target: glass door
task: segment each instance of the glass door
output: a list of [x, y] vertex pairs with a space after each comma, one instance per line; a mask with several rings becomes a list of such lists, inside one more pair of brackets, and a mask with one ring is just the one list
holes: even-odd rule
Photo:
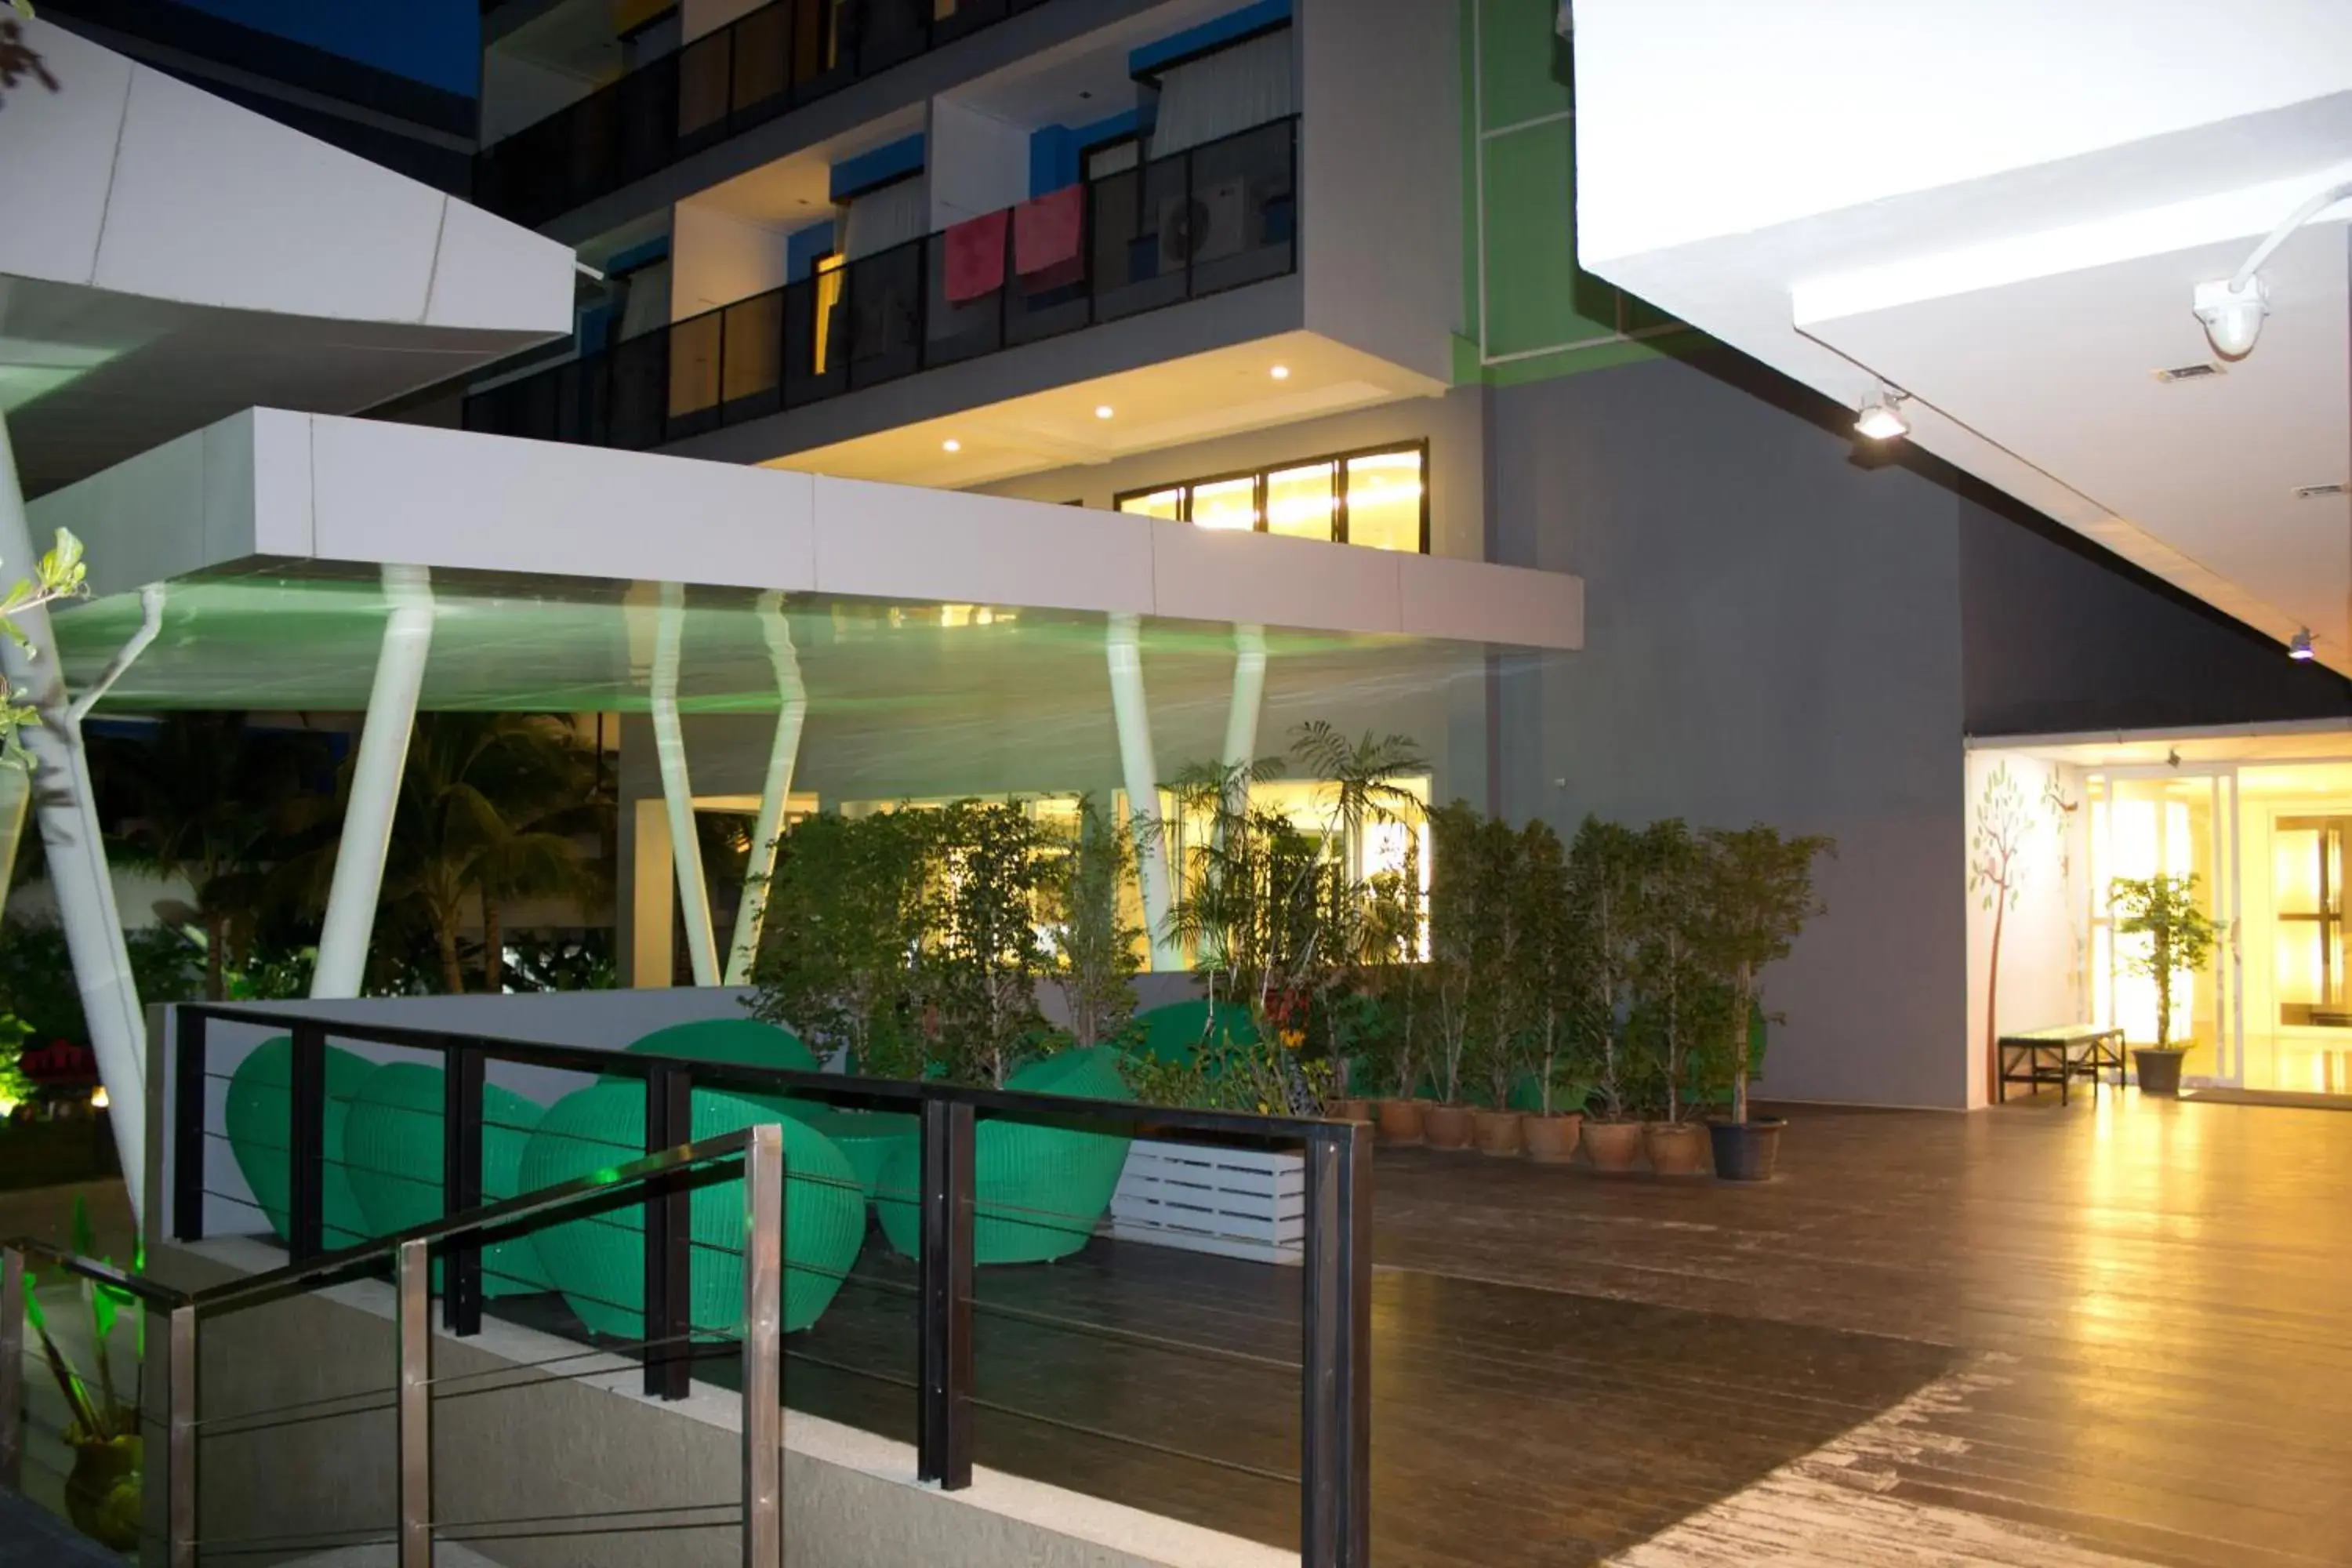
[[2239, 1085], [2243, 1074], [2235, 769], [2194, 772], [2159, 767], [2111, 769], [2088, 779], [2086, 793], [2091, 809], [2092, 991], [2096, 1021], [2125, 1031], [2129, 1047], [2154, 1045], [2157, 1036], [2158, 989], [2152, 977], [2138, 972], [2134, 961], [2147, 952], [2147, 939], [2116, 933], [2109, 898], [2114, 879], [2161, 874], [2195, 877], [2198, 900], [2220, 931], [2212, 956], [2200, 971], [2174, 978], [2168, 1034], [2173, 1043], [2189, 1047], [2183, 1078], [2210, 1084]]

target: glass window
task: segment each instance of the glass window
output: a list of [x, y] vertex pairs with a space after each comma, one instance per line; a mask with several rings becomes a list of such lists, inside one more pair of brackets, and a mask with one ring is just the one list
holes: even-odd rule
[[836, 252], [818, 258], [813, 266], [815, 283], [814, 317], [815, 327], [813, 374], [822, 375], [827, 372], [831, 333], [837, 308], [840, 304], [845, 279], [845, 257]]
[[1336, 464], [1328, 461], [1274, 471], [1267, 476], [1267, 531], [1286, 536], [1328, 541], [1334, 539], [1337, 504]]
[[1192, 487], [1192, 520], [1195, 525], [1205, 529], [1244, 531], [1255, 529], [1258, 521], [1256, 507], [1256, 476], [1199, 483]]
[[1172, 521], [1180, 521], [1184, 492], [1181, 486], [1128, 497], [1117, 501], [1119, 511], [1143, 515]]
[[1416, 448], [1350, 458], [1347, 461], [1347, 542], [1376, 548], [1417, 552], [1423, 549], [1423, 454]]

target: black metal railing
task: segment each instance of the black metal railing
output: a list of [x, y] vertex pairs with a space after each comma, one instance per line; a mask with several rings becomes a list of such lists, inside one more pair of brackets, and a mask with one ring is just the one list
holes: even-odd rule
[[947, 233], [933, 233], [820, 275], [689, 318], [470, 395], [465, 403], [465, 427], [478, 432], [643, 450], [909, 375], [1290, 273], [1297, 265], [1297, 118], [1288, 117], [1083, 184], [1082, 236], [1072, 264], [1024, 278], [1016, 269], [1014, 221], [1006, 221], [1001, 282], [994, 288], [951, 299]]
[[[685, 1143], [697, 1089], [819, 1100], [830, 1106], [917, 1112], [920, 1137], [914, 1384], [918, 1478], [952, 1489], [971, 1484], [977, 1405], [973, 1344], [977, 1129], [991, 1119], [1255, 1148], [1301, 1149], [1304, 1169], [1297, 1472], [1298, 1499], [1302, 1563], [1308, 1568], [1360, 1568], [1369, 1562], [1370, 1460], [1370, 1139], [1360, 1123], [1187, 1109], [709, 1061], [207, 1005], [173, 1007], [169, 1232], [183, 1242], [203, 1239], [208, 1198], [245, 1202], [205, 1186], [212, 1026], [266, 1030], [289, 1038], [288, 1249], [296, 1267], [322, 1254], [329, 1037], [419, 1053], [443, 1064], [443, 1205], [452, 1216], [480, 1202], [486, 1071], [492, 1061], [641, 1083], [648, 1154]], [[653, 1173], [645, 1184], [644, 1386], [648, 1397], [677, 1400], [688, 1394], [695, 1351], [689, 1283], [692, 1240], [687, 1184]], [[478, 1228], [453, 1228], [439, 1250], [446, 1326], [455, 1335], [478, 1333], [482, 1316], [482, 1238]]]
[[[722, 1166], [739, 1166], [747, 1194], [741, 1331], [742, 1469], [738, 1520], [745, 1563], [782, 1568], [781, 1407], [765, 1391], [782, 1388], [782, 1217], [786, 1178], [781, 1129], [764, 1125], [721, 1134], [517, 1197], [452, 1211], [442, 1219], [331, 1251], [300, 1251], [288, 1266], [188, 1292], [26, 1239], [0, 1242], [0, 1489], [21, 1491], [26, 1422], [22, 1420], [28, 1260], [125, 1294], [167, 1317], [165, 1408], [152, 1417], [142, 1403], [140, 1421], [163, 1426], [163, 1463], [148, 1470], [163, 1478], [162, 1558], [172, 1568], [194, 1568], [205, 1553], [238, 1557], [257, 1551], [346, 1544], [337, 1540], [208, 1540], [199, 1510], [200, 1435], [226, 1420], [249, 1436], [256, 1423], [300, 1412], [324, 1421], [355, 1413], [341, 1399], [205, 1420], [198, 1405], [203, 1323], [389, 1268], [395, 1293], [395, 1514], [391, 1539], [399, 1568], [432, 1568], [436, 1526], [433, 1427], [435, 1384], [429, 1320], [434, 1257], [478, 1256], [483, 1235], [506, 1233], [556, 1212], [623, 1200], [634, 1187], [682, 1194]], [[319, 1051], [311, 1051], [310, 1074], [324, 1115]], [[297, 1066], [298, 1104], [305, 1080]]]
[[1045, 0], [958, 0], [945, 8], [933, 0], [776, 0], [638, 68], [580, 100], [493, 143], [478, 154], [474, 187], [477, 205], [519, 223], [535, 226], [767, 121], [1038, 5]]

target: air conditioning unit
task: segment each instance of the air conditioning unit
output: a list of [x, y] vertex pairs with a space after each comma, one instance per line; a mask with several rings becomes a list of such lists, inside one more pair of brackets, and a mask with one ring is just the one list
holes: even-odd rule
[[1159, 216], [1160, 267], [1163, 273], [1181, 270], [1186, 265], [1233, 255], [1245, 248], [1247, 238], [1248, 199], [1246, 180], [1235, 177], [1197, 189], [1189, 196], [1173, 196], [1161, 202]]

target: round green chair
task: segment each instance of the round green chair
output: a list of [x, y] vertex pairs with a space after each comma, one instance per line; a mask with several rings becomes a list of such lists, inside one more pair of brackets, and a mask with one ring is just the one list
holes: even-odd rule
[[877, 1197], [884, 1172], [894, 1156], [904, 1147], [920, 1148], [920, 1118], [916, 1114], [827, 1109], [809, 1112], [799, 1118], [834, 1143], [848, 1160], [867, 1201]]
[[[225, 1129], [236, 1162], [257, 1203], [281, 1240], [289, 1239], [290, 1182], [289, 1144], [290, 1114], [292, 1042], [288, 1035], [268, 1037], [247, 1056], [232, 1074], [225, 1104]], [[372, 1235], [349, 1178], [345, 1134], [349, 1109], [362, 1084], [379, 1068], [377, 1063], [330, 1045], [324, 1048], [325, 1091], [321, 1221], [321, 1244], [330, 1249], [358, 1244]]]
[[[788, 1333], [810, 1327], [829, 1305], [861, 1248], [865, 1234], [865, 1205], [855, 1170], [829, 1140], [800, 1121], [782, 1118], [786, 1171], [784, 1329]], [[550, 1226], [537, 1234], [537, 1252], [546, 1275], [586, 1327], [632, 1341], [643, 1337], [644, 1241], [642, 1206], [631, 1204]], [[526, 1193], [587, 1175], [644, 1157], [645, 1097], [636, 1084], [607, 1081], [575, 1091], [545, 1110], [520, 1159], [520, 1182]], [[691, 1321], [697, 1329], [719, 1335], [740, 1331], [741, 1315], [741, 1251], [745, 1238], [740, 1176], [696, 1187], [690, 1194]], [[773, 1107], [714, 1090], [694, 1091], [690, 1133], [697, 1141], [780, 1119]]]
[[[445, 1072], [440, 1067], [397, 1061], [379, 1068], [362, 1082], [349, 1110], [344, 1133], [351, 1186], [373, 1236], [385, 1236], [443, 1217]], [[522, 1193], [520, 1173], [524, 1149], [542, 1113], [541, 1106], [493, 1083], [483, 1090], [482, 1191], [485, 1202], [510, 1198]], [[482, 1255], [483, 1292], [488, 1298], [551, 1289], [541, 1265], [533, 1238], [529, 1234], [492, 1245]]]
[[1138, 1052], [1155, 1060], [1169, 1063], [1184, 1063], [1206, 1041], [1244, 1045], [1255, 1044], [1258, 1036], [1247, 1009], [1231, 1003], [1216, 1003], [1213, 1017], [1211, 1004], [1203, 998], [1151, 1008], [1137, 1016], [1144, 1032]]
[[[711, 1062], [816, 1072], [821, 1065], [805, 1044], [789, 1030], [749, 1017], [698, 1020], [664, 1027], [640, 1037], [625, 1048], [628, 1054], [655, 1054]], [[782, 1116], [802, 1119], [824, 1108], [824, 1102], [801, 1096], [725, 1090], [767, 1107]], [[608, 1081], [617, 1080], [623, 1075], [612, 1075]]]
[[[982, 1119], [975, 1132], [975, 1262], [986, 1265], [1054, 1261], [1084, 1247], [1107, 1210], [1124, 1166], [1131, 1140], [1129, 1136], [1085, 1130], [1083, 1122]], [[1114, 1047], [1094, 1047], [1064, 1053], [1024, 1067], [1005, 1080], [1006, 1089], [1119, 1101], [1132, 1100]], [[892, 1247], [909, 1257], [919, 1256], [920, 1145], [918, 1140], [893, 1151], [881, 1174], [876, 1209]]]

